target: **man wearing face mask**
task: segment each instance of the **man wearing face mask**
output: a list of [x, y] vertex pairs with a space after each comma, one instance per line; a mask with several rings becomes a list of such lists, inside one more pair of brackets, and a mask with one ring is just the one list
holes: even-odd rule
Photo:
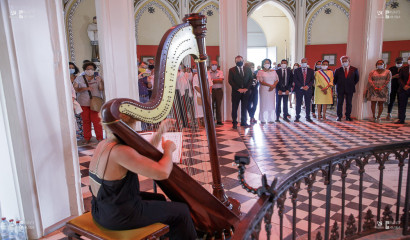
[[250, 68], [243, 65], [244, 61], [242, 56], [237, 56], [235, 59], [236, 66], [229, 69], [228, 79], [230, 84], [232, 88], [232, 112], [233, 128], [237, 130], [237, 111], [240, 103], [241, 105], [241, 126], [246, 127], [250, 127], [247, 123], [247, 104], [249, 96], [249, 89], [252, 83], [252, 72]]
[[293, 80], [295, 81], [294, 91], [296, 94], [296, 118], [295, 122], [299, 122], [301, 110], [302, 103], [304, 98], [306, 108], [306, 121], [311, 122], [310, 113], [310, 109], [313, 90], [312, 87], [315, 79], [314, 74], [314, 70], [309, 68], [307, 64], [308, 61], [306, 57], [301, 60], [301, 67], [294, 70]]
[[351, 117], [352, 105], [352, 99], [355, 92], [355, 86], [359, 80], [359, 76], [358, 69], [350, 65], [350, 60], [348, 56], [342, 56], [340, 59], [342, 66], [335, 71], [334, 78], [334, 85], [336, 86], [337, 98], [337, 121], [341, 121], [343, 114], [343, 103], [346, 98], [346, 110], [345, 115], [347, 121], [352, 121]]
[[401, 70], [399, 73], [399, 90], [398, 88], [399, 99], [398, 104], [399, 102], [399, 120], [394, 123], [399, 124], [403, 124], [405, 123], [406, 113], [406, 109], [409, 97], [410, 97], [410, 67], [409, 69], [410, 63], [410, 59], [408, 59], [408, 65], [404, 67], [403, 66]]
[[289, 122], [288, 117], [287, 119], [288, 111], [288, 99], [293, 83], [293, 77], [292, 70], [287, 67], [288, 65], [288, 61], [284, 58], [281, 62], [281, 68], [277, 70], [276, 70], [279, 80], [279, 82], [276, 87], [276, 122], [277, 122], [281, 121], [279, 119], [281, 111], [281, 103], [283, 99], [283, 120], [287, 122]]
[[213, 108], [216, 114], [217, 125], [223, 125], [222, 121], [221, 110], [221, 105], [223, 98], [223, 84], [224, 76], [222, 71], [217, 69], [218, 65], [218, 61], [212, 61], [211, 64], [211, 68], [209, 72], [208, 70], [209, 76], [210, 76], [213, 83], [212, 90], [212, 102]]
[[391, 114], [397, 95], [397, 100], [399, 100], [398, 94], [399, 82], [399, 73], [403, 65], [403, 59], [402, 57], [398, 57], [395, 61], [396, 62], [395, 66], [390, 67], [389, 69], [392, 75], [391, 86], [390, 99], [388, 107], [388, 114], [386, 118], [388, 120], [392, 119], [391, 118]]

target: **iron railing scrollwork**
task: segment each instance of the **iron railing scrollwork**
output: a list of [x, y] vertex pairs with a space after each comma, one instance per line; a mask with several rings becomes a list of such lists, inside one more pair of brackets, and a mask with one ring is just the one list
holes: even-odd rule
[[[307, 239], [312, 239], [312, 234], [317, 239], [352, 239], [386, 230], [385, 228], [377, 228], [378, 224], [384, 227], [393, 222], [403, 228], [402, 235], [409, 235], [410, 211], [409, 205], [410, 197], [410, 171], [409, 162], [410, 142], [400, 142], [384, 145], [374, 145], [348, 150], [304, 164], [296, 170], [289, 173], [279, 179], [275, 178], [269, 186], [266, 175], [262, 175], [262, 186], [254, 188], [247, 184], [244, 176], [245, 170], [245, 165], [249, 164], [249, 158], [244, 154], [235, 156], [235, 161], [238, 165], [239, 173], [238, 177], [241, 185], [246, 190], [259, 196], [257, 201], [235, 228], [233, 239], [258, 239], [261, 228], [262, 220], [265, 224], [266, 236], [270, 240], [272, 227], [271, 220], [276, 209], [279, 219], [279, 236], [275, 235], [272, 239], [283, 239], [283, 222], [287, 193], [291, 200], [292, 211], [292, 239], [296, 239], [297, 206], [299, 193], [302, 189], [307, 191], [308, 198], [307, 233]], [[370, 164], [378, 164], [379, 178], [377, 193], [377, 210], [376, 215], [369, 209], [363, 214], [363, 208], [368, 206], [363, 204], [364, 187], [366, 168]], [[326, 198], [323, 228], [312, 232], [312, 213], [314, 185], [318, 182], [319, 172], [325, 186]], [[398, 183], [396, 191], [397, 195], [392, 197], [396, 199], [396, 203], [383, 204], [384, 178], [384, 172], [387, 163], [396, 163], [398, 160]], [[349, 190], [346, 186], [346, 180], [350, 172], [356, 171], [359, 183], [358, 192], [358, 212], [357, 219], [352, 213], [345, 219], [347, 205], [351, 199], [346, 199], [346, 195]], [[341, 184], [341, 201], [341, 215], [339, 219], [331, 219], [332, 200], [332, 188], [335, 181], [333, 177], [338, 177], [339, 173]], [[406, 189], [403, 207], [401, 204], [404, 170], [407, 163], [407, 174]], [[404, 213], [399, 214], [402, 208]]]

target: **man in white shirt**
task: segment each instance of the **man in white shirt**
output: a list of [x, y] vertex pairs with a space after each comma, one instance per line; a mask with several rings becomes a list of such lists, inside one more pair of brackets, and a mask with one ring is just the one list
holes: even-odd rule
[[221, 110], [221, 106], [223, 98], [223, 84], [224, 76], [222, 71], [218, 69], [218, 65], [217, 61], [212, 61], [211, 64], [211, 68], [209, 72], [208, 70], [209, 76], [210, 76], [213, 83], [212, 90], [212, 103], [214, 111], [216, 114], [217, 125], [223, 125], [222, 121]]

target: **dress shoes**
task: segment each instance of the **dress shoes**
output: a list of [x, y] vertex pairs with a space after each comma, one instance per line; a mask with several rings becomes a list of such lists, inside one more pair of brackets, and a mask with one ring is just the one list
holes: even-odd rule
[[346, 121], [353, 121], [350, 117], [346, 117]]
[[249, 128], [251, 126], [249, 125], [245, 123], [246, 124], [241, 124], [240, 126], [245, 128]]
[[280, 122], [280, 120], [278, 119], [276, 119], [275, 122]]
[[237, 129], [237, 125], [233, 125], [232, 129], [233, 127], [233, 129]]
[[394, 123], [396, 124], [406, 124], [404, 123], [406, 122], [402, 121], [399, 120]]
[[339, 117], [335, 120], [341, 122], [343, 120]]
[[217, 125], [223, 126], [224, 124], [221, 122], [217, 122]]
[[309, 118], [307, 118], [306, 121], [311, 123], [312, 121], [313, 123], [313, 120]]
[[294, 122], [300, 122], [300, 120], [299, 119], [295, 119]]
[[290, 120], [286, 118], [283, 120], [286, 122], [290, 122]]

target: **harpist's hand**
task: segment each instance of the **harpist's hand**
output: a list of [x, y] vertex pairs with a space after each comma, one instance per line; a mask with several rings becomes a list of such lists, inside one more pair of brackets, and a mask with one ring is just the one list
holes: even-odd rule
[[162, 148], [164, 149], [164, 153], [169, 152], [167, 153], [171, 153], [175, 151], [176, 150], [176, 146], [173, 141], [168, 140], [164, 140], [163, 136], [162, 138]]

